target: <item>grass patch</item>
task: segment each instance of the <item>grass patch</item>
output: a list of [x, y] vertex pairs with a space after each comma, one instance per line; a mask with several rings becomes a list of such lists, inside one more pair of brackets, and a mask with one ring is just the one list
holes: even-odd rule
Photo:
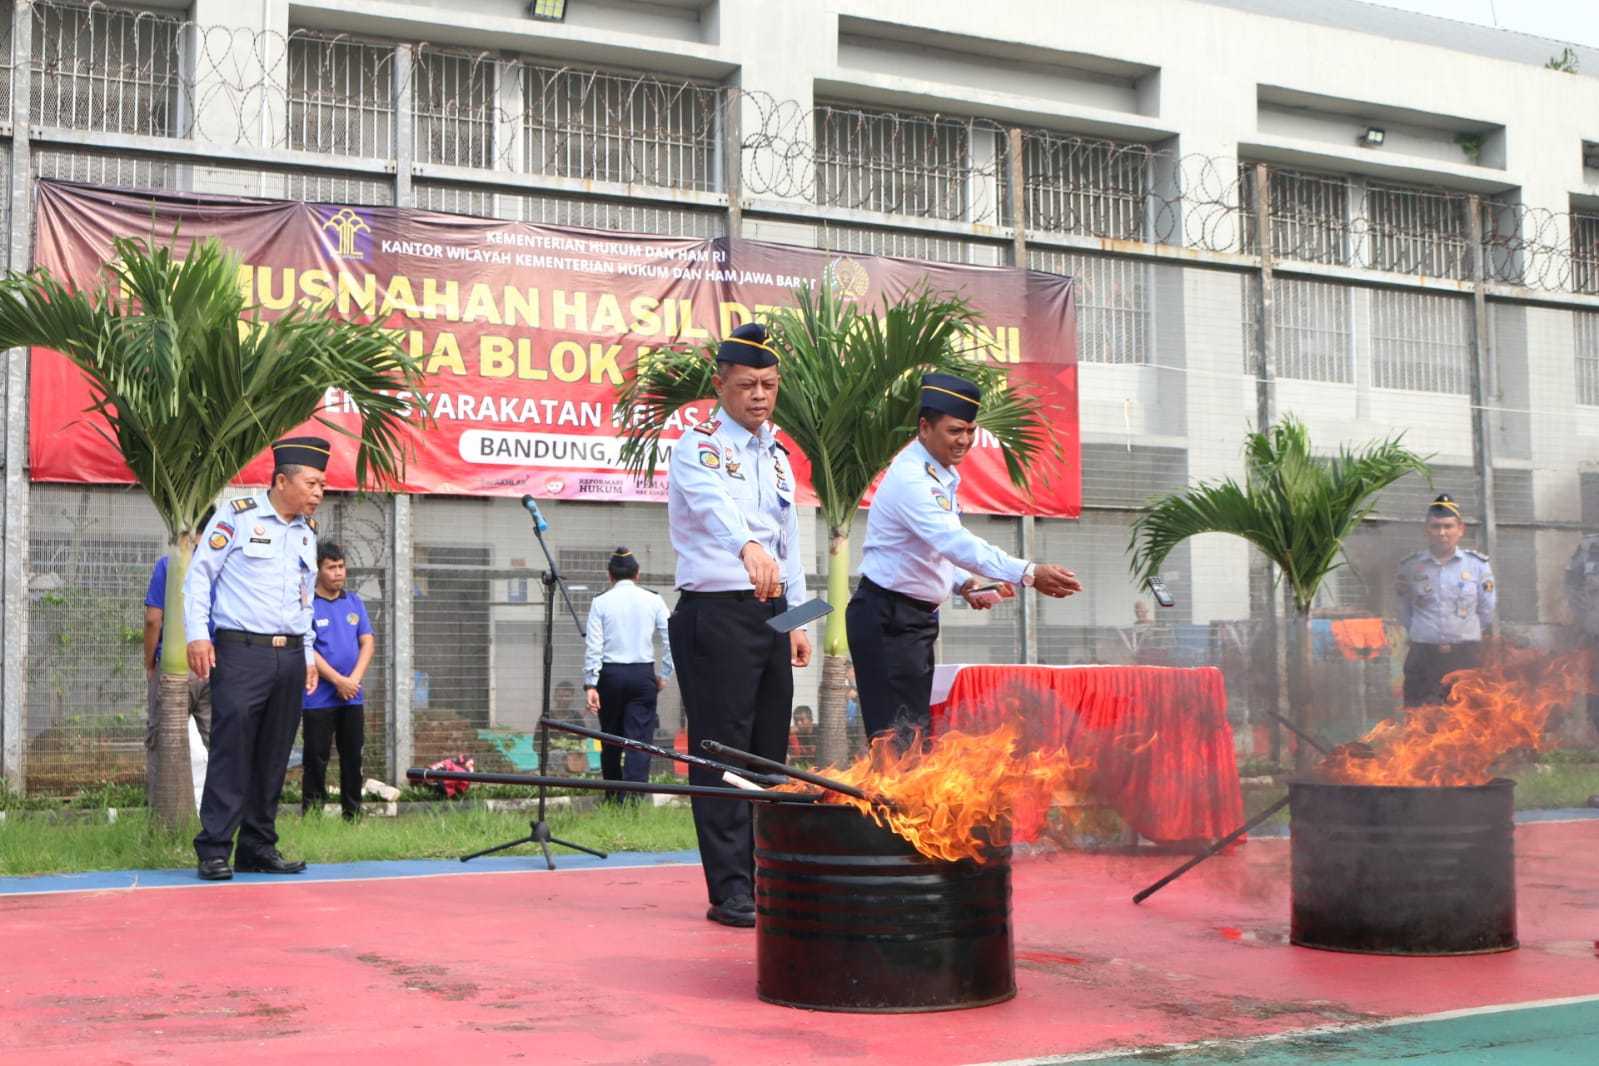
[[[366, 818], [350, 824], [335, 816], [301, 816], [285, 809], [278, 819], [279, 847], [285, 855], [312, 863], [455, 857], [526, 834], [533, 813], [496, 813], [475, 805], [440, 804], [438, 810], [392, 818]], [[190, 867], [195, 861], [192, 845], [195, 824], [173, 833], [151, 825], [143, 810], [126, 812], [116, 823], [15, 818], [0, 829], [0, 877], [102, 870]], [[675, 851], [695, 848], [694, 828], [688, 807], [641, 807], [620, 809], [602, 808], [587, 812], [551, 810], [548, 820], [553, 834], [605, 851]], [[526, 846], [503, 854], [535, 855], [538, 849]]]

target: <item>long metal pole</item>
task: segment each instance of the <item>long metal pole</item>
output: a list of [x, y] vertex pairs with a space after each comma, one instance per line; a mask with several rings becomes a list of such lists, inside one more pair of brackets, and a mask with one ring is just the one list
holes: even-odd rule
[[1486, 294], [1486, 258], [1482, 220], [1482, 202], [1476, 194], [1467, 196], [1468, 230], [1473, 252], [1472, 279], [1473, 283], [1471, 325], [1471, 379], [1473, 459], [1479, 487], [1482, 522], [1481, 549], [1492, 555], [1497, 548], [1497, 515], [1494, 481], [1494, 421], [1492, 417], [1494, 370], [1491, 332], [1489, 327]]
[[1132, 901], [1137, 904], [1219, 852], [1274, 815], [1290, 802], [1290, 796], [1285, 796], [1239, 828], [1217, 842], [1204, 852], [1194, 857], [1159, 880], [1134, 895]]
[[783, 792], [665, 783], [622, 781], [588, 778], [570, 778], [504, 773], [445, 771], [414, 767], [407, 771], [407, 779], [415, 783], [427, 783], [449, 781], [534, 787], [715, 797], [744, 800], [753, 802], [810, 803], [822, 798], [820, 793]]
[[857, 788], [820, 775], [790, 767], [785, 764], [733, 748], [708, 739], [701, 742], [702, 748], [714, 754], [735, 758], [757, 768], [805, 782], [833, 792], [849, 796], [866, 802], [885, 806], [889, 805], [886, 801], [868, 794]]
[[677, 751], [662, 748], [645, 742], [576, 725], [551, 721], [548, 728], [595, 740], [608, 745], [642, 752], [724, 773], [729, 772], [737, 774], [754, 783], [768, 785], [782, 783], [786, 778], [775, 775], [753, 773], [743, 768]]

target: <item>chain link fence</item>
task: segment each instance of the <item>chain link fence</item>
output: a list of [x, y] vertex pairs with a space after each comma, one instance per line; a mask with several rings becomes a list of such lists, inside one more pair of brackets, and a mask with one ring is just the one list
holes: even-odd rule
[[[1318, 683], [1347, 697], [1330, 730], [1346, 737], [1393, 710], [1398, 667], [1392, 573], [1420, 545], [1419, 518], [1433, 492], [1450, 491], [1474, 519], [1485, 513], [1472, 395], [1479, 360], [1492, 357], [1482, 417], [1490, 443], [1501, 619], [1519, 637], [1554, 643], [1565, 621], [1560, 572], [1579, 535], [1599, 517], [1599, 318], [1580, 298], [1599, 291], [1599, 214], [1550, 212], [1446, 189], [1272, 166], [1266, 170], [1268, 274], [1255, 221], [1256, 163], [947, 114], [885, 108], [837, 98], [807, 104], [705, 81], [287, 26], [280, 32], [192, 24], [172, 12], [33, 2], [25, 68], [30, 174], [113, 186], [402, 206], [529, 222], [677, 236], [770, 235], [842, 252], [991, 266], [1010, 263], [1018, 218], [1028, 266], [1077, 278], [1083, 518], [1070, 522], [968, 515], [967, 527], [1011, 551], [1073, 566], [1086, 590], [1068, 601], [1041, 601], [1030, 624], [1015, 602], [984, 613], [953, 604], [943, 612], [943, 662], [1212, 664], [1224, 670], [1240, 749], [1270, 751], [1264, 664], [1276, 654], [1247, 550], [1226, 538], [1198, 538], [1173, 555], [1165, 574], [1178, 606], [1158, 609], [1126, 573], [1129, 528], [1146, 501], [1194, 482], [1241, 474], [1240, 438], [1254, 422], [1263, 350], [1272, 352], [1276, 410], [1304, 418], [1323, 447], [1398, 433], [1435, 462], [1432, 484], [1413, 477], [1386, 493], [1317, 604]], [[544, 562], [521, 509], [502, 499], [418, 497], [402, 524], [392, 498], [334, 495], [323, 505], [324, 535], [342, 543], [383, 647], [398, 633], [412, 657], [409, 697], [395, 705], [387, 653], [377, 656], [367, 686], [367, 773], [469, 751], [486, 767], [530, 769], [545, 677]], [[25, 780], [32, 791], [65, 791], [99, 780], [143, 780], [144, 680], [138, 663], [143, 591], [165, 533], [136, 489], [33, 484], [28, 497]], [[581, 619], [605, 584], [605, 556], [625, 544], [642, 563], [641, 582], [674, 604], [674, 563], [661, 504], [550, 503], [551, 543]], [[560, 603], [553, 618], [552, 713], [572, 719], [582, 704], [582, 640]], [[823, 587], [826, 529], [806, 533], [811, 590]], [[661, 696], [661, 739], [670, 743], [682, 723], [675, 685]], [[1471, 288], [1480, 263], [1490, 337], [1477, 337]], [[796, 707], [816, 708], [819, 668], [797, 677]], [[561, 768], [597, 768], [592, 750], [562, 742]], [[0, 58], [16, 62], [9, 10], [0, 27]], [[395, 588], [396, 547], [412, 561]], [[858, 563], [864, 513], [850, 546]]]

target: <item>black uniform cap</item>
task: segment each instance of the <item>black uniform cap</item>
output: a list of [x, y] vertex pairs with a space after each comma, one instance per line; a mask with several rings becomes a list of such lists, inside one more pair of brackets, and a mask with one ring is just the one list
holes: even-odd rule
[[922, 377], [921, 402], [922, 407], [948, 414], [965, 421], [974, 421], [978, 414], [982, 391], [972, 382], [953, 375], [938, 373], [928, 373]]
[[777, 352], [768, 342], [768, 333], [765, 327], [757, 323], [747, 323], [734, 329], [730, 335], [722, 340], [718, 348], [717, 361], [744, 365], [759, 369], [777, 365], [779, 361]]
[[1445, 518], [1452, 517], [1458, 520], [1464, 521], [1463, 515], [1459, 506], [1449, 494], [1439, 494], [1429, 506], [1427, 512], [1427, 517], [1434, 517]]
[[331, 455], [331, 442], [323, 438], [308, 436], [282, 438], [272, 445], [275, 465], [279, 467], [292, 465], [309, 467], [325, 471]]

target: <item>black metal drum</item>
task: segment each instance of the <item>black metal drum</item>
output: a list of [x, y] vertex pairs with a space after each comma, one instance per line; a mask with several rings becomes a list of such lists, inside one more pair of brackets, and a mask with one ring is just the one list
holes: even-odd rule
[[754, 810], [756, 880], [758, 996], [767, 1002], [819, 1010], [861, 1012], [911, 1012], [969, 1008], [1001, 1002], [1016, 995], [1010, 916], [1010, 848], [991, 848], [985, 863], [940, 861], [923, 857], [902, 839], [849, 806], [764, 804]]
[[1400, 955], [1449, 955], [1500, 952], [1517, 948], [1513, 839], [1513, 781], [1500, 779], [1478, 787], [1391, 787], [1300, 781], [1290, 783], [1292, 878], [1291, 940], [1295, 945], [1348, 952]]

